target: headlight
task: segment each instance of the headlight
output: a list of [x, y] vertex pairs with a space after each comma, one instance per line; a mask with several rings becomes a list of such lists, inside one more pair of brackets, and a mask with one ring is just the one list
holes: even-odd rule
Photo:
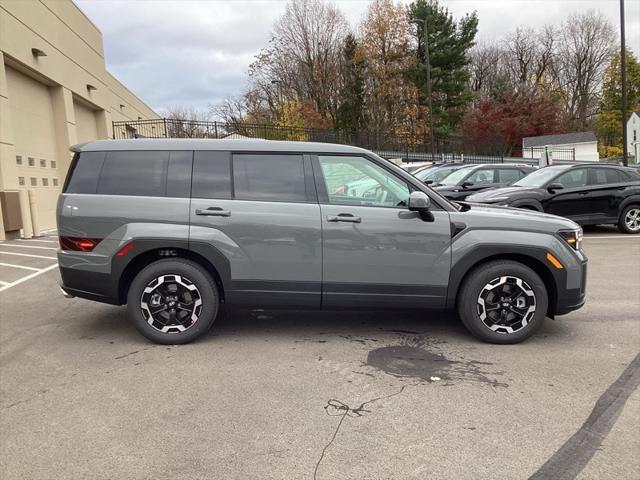
[[581, 247], [581, 243], [583, 239], [583, 232], [582, 227], [576, 230], [560, 231], [558, 233], [572, 248], [579, 251]]

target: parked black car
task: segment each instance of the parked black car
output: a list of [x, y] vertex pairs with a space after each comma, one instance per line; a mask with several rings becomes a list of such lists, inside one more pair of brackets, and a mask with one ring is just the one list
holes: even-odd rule
[[610, 165], [561, 165], [546, 167], [536, 171], [509, 187], [490, 190], [467, 197], [467, 201], [472, 202], [505, 205], [550, 213], [568, 218], [582, 225], [616, 224], [623, 233], [640, 233], [640, 175], [634, 169]]
[[524, 177], [535, 170], [533, 167], [527, 165], [505, 164], [485, 164], [481, 165], [470, 165], [455, 171], [434, 185], [435, 190], [442, 195], [451, 200], [464, 200], [470, 195], [487, 189], [510, 185]]

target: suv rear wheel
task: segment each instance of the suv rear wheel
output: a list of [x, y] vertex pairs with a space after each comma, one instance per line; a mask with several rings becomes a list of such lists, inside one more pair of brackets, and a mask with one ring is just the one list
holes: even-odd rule
[[219, 294], [215, 283], [207, 271], [195, 262], [185, 259], [164, 259], [150, 264], [139, 272], [130, 286], [127, 298], [127, 307], [134, 326], [146, 337], [154, 342], [162, 344], [183, 344], [192, 341], [206, 333], [211, 328], [219, 309]]
[[624, 233], [631, 234], [636, 234], [640, 233], [640, 205], [631, 205], [623, 209], [619, 219], [618, 226], [619, 230]]
[[475, 337], [487, 342], [501, 344], [509, 344], [521, 342], [531, 336], [542, 324], [545, 318], [548, 306], [548, 294], [542, 279], [529, 267], [514, 261], [503, 260], [489, 262], [476, 268], [468, 275], [463, 284], [458, 299], [458, 311], [464, 325]]

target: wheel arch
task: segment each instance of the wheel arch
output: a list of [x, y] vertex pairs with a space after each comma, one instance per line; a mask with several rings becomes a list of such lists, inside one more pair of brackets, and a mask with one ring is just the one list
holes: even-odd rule
[[627, 207], [634, 205], [640, 206], [640, 195], [633, 195], [623, 200], [620, 204], [618, 215], [620, 216]]
[[[548, 316], [554, 316], [558, 299], [558, 288], [562, 280], [556, 277], [561, 275], [560, 271], [553, 272], [540, 257], [540, 252], [508, 251], [502, 252], [493, 250], [486, 250], [483, 252], [472, 252], [461, 259], [452, 267], [447, 297], [447, 307], [454, 308], [458, 297], [460, 293], [460, 288], [464, 281], [470, 274], [474, 270], [482, 265], [495, 260], [511, 260], [522, 264], [530, 268], [540, 276], [546, 288], [549, 300], [548, 305]], [[546, 250], [543, 250], [543, 258], [546, 256]]]
[[544, 211], [542, 204], [536, 200], [530, 199], [523, 200], [517, 201], [510, 205], [511, 206], [517, 208], [527, 209], [542, 212]]
[[196, 246], [196, 250], [188, 248], [171, 246], [163, 247], [154, 246], [138, 252], [122, 269], [119, 279], [117, 293], [118, 291], [118, 299], [121, 304], [126, 303], [127, 293], [132, 281], [141, 270], [151, 263], [158, 260], [166, 258], [182, 258], [191, 260], [205, 268], [214, 280], [219, 290], [221, 302], [225, 303], [225, 289], [230, 283], [228, 273], [228, 261], [215, 247], [204, 245], [200, 247]]

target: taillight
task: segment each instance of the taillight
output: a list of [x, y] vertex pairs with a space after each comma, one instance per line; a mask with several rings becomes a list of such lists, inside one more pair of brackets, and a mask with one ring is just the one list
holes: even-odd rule
[[60, 236], [59, 239], [60, 248], [63, 250], [79, 251], [86, 252], [90, 252], [100, 243], [102, 239], [92, 238], [71, 237], [67, 236]]

